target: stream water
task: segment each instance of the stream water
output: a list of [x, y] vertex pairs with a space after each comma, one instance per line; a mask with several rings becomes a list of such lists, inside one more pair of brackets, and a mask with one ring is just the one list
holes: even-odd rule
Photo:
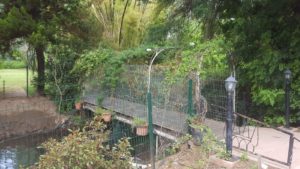
[[34, 164], [38, 161], [40, 155], [44, 153], [44, 149], [38, 147], [48, 139], [51, 138], [61, 138], [67, 133], [60, 130], [56, 130], [51, 132], [41, 134], [37, 134], [11, 139], [6, 140], [0, 144], [0, 169], [16, 169], [20, 166], [28, 167]]

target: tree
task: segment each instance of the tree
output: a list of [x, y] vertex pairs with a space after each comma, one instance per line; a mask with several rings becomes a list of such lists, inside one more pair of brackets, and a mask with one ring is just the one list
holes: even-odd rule
[[45, 1], [34, 0], [26, 1], [17, 1], [3, 0], [3, 11], [0, 16], [0, 45], [2, 50], [9, 50], [13, 41], [19, 38], [23, 38], [27, 43], [33, 47], [36, 56], [38, 77], [37, 80], [37, 90], [39, 94], [44, 95], [45, 66], [45, 55], [44, 53], [48, 44], [55, 43], [57, 38], [61, 36], [68, 37], [73, 34], [75, 34], [81, 38], [85, 39], [87, 30], [79, 24], [82, 18], [79, 14], [84, 14], [82, 13], [85, 3], [79, 0], [68, 0], [61, 1], [57, 0]]
[[153, 9], [154, 9], [155, 3], [147, 3], [146, 1], [136, 0], [92, 0], [91, 10], [102, 26], [103, 31], [102, 33], [103, 39], [107, 46], [114, 49], [120, 50], [124, 49], [138, 46], [142, 42], [145, 32], [147, 26], [151, 20], [150, 15]]
[[299, 91], [300, 87], [299, 84], [300, 70], [297, 65], [300, 63], [299, 57], [300, 53], [300, 34], [299, 30], [300, 20], [300, 3], [296, 0], [288, 0], [284, 1], [278, 0], [255, 1], [249, 0], [241, 1], [231, 0], [225, 2], [222, 6], [223, 12], [221, 16], [220, 23], [227, 40], [233, 44], [233, 52], [234, 62], [237, 68], [237, 72], [239, 79], [239, 86], [240, 90], [246, 93], [248, 101], [253, 102], [256, 106], [255, 112], [257, 116], [257, 111], [261, 112], [265, 115], [283, 115], [275, 112], [283, 112], [284, 98], [283, 92], [284, 80], [283, 73], [286, 68], [290, 68], [293, 73], [292, 92], [292, 105], [293, 113], [295, 116], [296, 110], [300, 108]]

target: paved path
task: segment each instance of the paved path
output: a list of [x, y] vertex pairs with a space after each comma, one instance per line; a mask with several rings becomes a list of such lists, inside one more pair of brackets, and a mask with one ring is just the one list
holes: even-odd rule
[[[250, 134], [253, 134], [253, 137], [251, 141], [249, 140], [244, 139], [244, 140], [240, 142], [240, 145], [238, 145], [238, 138], [234, 139], [233, 141], [233, 145], [237, 147], [239, 147], [243, 149], [246, 149], [246, 144], [248, 144], [248, 150], [253, 153], [258, 155], [265, 156], [278, 161], [285, 163], [287, 162], [289, 145], [289, 140], [290, 136], [289, 135], [271, 128], [260, 127], [255, 129], [254, 127], [249, 127], [249, 130]], [[294, 169], [300, 169], [300, 142], [299, 142], [295, 140], [293, 150], [292, 163], [291, 168]], [[294, 132], [296, 131], [289, 130], [289, 132], [292, 132], [296, 138], [300, 139], [300, 132]], [[245, 133], [241, 133], [241, 135], [247, 135], [248, 133], [249, 132], [243, 132]]]
[[23, 88], [19, 87], [12, 87], [14, 88], [9, 88], [9, 90], [5, 91], [5, 93], [4, 95], [2, 90], [0, 93], [0, 98], [7, 98], [22, 97], [26, 97], [26, 92]]
[[[276, 160], [282, 162], [287, 162], [289, 143], [289, 135], [271, 128], [261, 127], [256, 128], [252, 127], [246, 127], [245, 131], [243, 131], [243, 128], [239, 128], [236, 126], [234, 129], [234, 135], [239, 138], [235, 138], [233, 141], [233, 145], [236, 147], [239, 147], [246, 150], [246, 145], [248, 142], [248, 151], [258, 155], [265, 156]], [[222, 140], [225, 136], [225, 123], [221, 121], [217, 121], [209, 119], [206, 119], [205, 123], [210, 127], [218, 139]], [[292, 161], [291, 169], [300, 169], [300, 142], [295, 139], [294, 142]], [[295, 138], [300, 139], [300, 129], [298, 129], [298, 133], [295, 128], [294, 130], [287, 130], [293, 133]], [[248, 134], [253, 136], [252, 140], [247, 140]], [[240, 146], [238, 146], [238, 139], [240, 142]], [[238, 129], [240, 129], [241, 132], [238, 132]], [[241, 137], [245, 136], [243, 140]]]

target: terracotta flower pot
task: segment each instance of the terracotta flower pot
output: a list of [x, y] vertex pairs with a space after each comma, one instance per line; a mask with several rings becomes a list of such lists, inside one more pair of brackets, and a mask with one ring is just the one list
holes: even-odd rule
[[77, 102], [76, 104], [75, 102], [75, 109], [77, 110], [81, 110], [82, 106], [82, 103], [81, 102]]
[[145, 126], [137, 126], [136, 129], [136, 134], [139, 136], [146, 136], [148, 133], [148, 125], [143, 125]]
[[113, 116], [109, 113], [103, 113], [102, 116], [103, 121], [106, 122], [110, 122], [112, 117]]

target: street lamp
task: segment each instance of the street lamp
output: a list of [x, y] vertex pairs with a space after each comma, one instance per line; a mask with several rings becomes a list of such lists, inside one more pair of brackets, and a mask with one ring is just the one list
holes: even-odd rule
[[290, 127], [290, 121], [289, 123], [290, 117], [290, 88], [291, 76], [292, 74], [290, 70], [288, 69], [286, 69], [284, 73], [285, 77], [285, 117], [286, 123], [285, 127], [288, 128]]
[[[154, 150], [154, 139], [153, 128], [152, 111], [152, 97], [150, 88], [151, 86], [151, 72], [154, 61], [158, 56], [159, 54], [168, 49], [173, 49], [176, 47], [167, 47], [169, 48], [154, 49], [155, 53], [152, 58], [149, 65], [148, 70], [148, 76], [147, 93], [147, 97], [148, 115], [148, 125], [149, 137], [150, 149], [150, 153], [151, 163], [152, 169], [155, 169], [155, 165]], [[151, 52], [154, 50], [150, 48], [147, 48], [146, 50], [147, 52]], [[189, 46], [195, 46], [195, 44], [196, 43], [193, 42], [189, 43]]]
[[228, 109], [226, 121], [226, 152], [232, 155], [232, 138], [233, 128], [232, 130], [233, 122], [233, 99], [234, 93], [236, 86], [237, 82], [235, 78], [232, 75], [226, 79], [225, 82], [225, 87], [228, 94], [228, 96], [227, 109]]
[[[155, 53], [152, 58], [149, 65], [148, 70], [148, 78], [147, 93], [147, 97], [148, 115], [148, 128], [150, 148], [150, 153], [151, 165], [152, 169], [155, 169], [155, 165], [154, 150], [154, 139], [153, 128], [152, 111], [152, 97], [150, 89], [151, 79], [151, 71], [153, 63], [156, 58], [159, 54], [165, 50], [167, 49], [165, 48], [157, 50], [156, 49]], [[153, 50], [149, 48], [146, 49], [147, 52], [151, 52]]]

